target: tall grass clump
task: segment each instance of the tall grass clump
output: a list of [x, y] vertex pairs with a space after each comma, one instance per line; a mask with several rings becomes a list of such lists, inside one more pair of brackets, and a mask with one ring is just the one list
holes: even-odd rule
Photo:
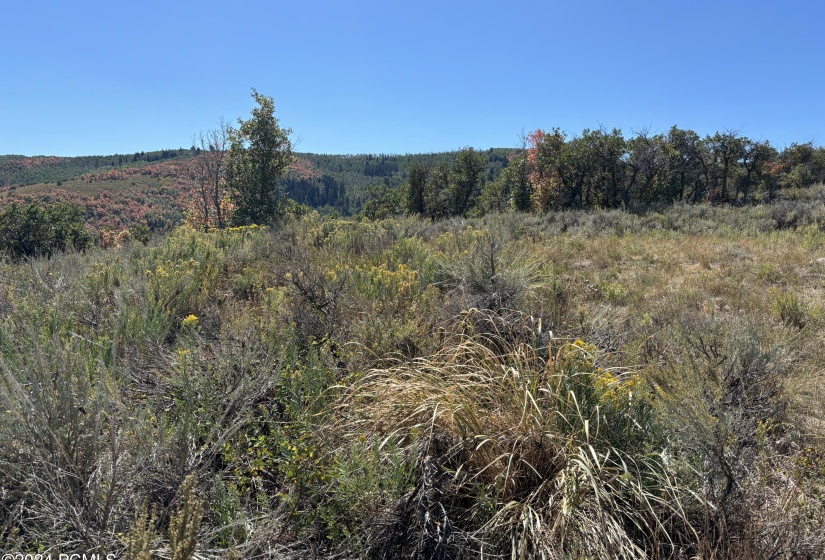
[[372, 440], [406, 449], [415, 462], [415, 485], [383, 518], [376, 530], [383, 532], [382, 557], [474, 557], [480, 554], [518, 558], [661, 558], [688, 551], [695, 540], [684, 506], [695, 498], [675, 481], [655, 413], [641, 378], [631, 371], [606, 371], [595, 365], [595, 348], [580, 341], [562, 343], [545, 355], [527, 344], [513, 344], [501, 353], [502, 341], [463, 337], [433, 355], [371, 372], [349, 390], [341, 406], [343, 416], [336, 428], [357, 440]]

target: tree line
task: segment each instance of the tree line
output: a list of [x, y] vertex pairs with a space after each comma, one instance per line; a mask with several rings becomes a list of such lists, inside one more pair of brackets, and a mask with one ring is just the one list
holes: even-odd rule
[[484, 155], [470, 148], [456, 154], [452, 161], [430, 166], [413, 163], [407, 167], [407, 180], [398, 192], [376, 187], [364, 213], [379, 217], [397, 210], [434, 219], [457, 215], [477, 215], [510, 208], [519, 211], [548, 211], [556, 209], [634, 208], [679, 202], [725, 204], [746, 204], [773, 200], [781, 190], [801, 189], [825, 181], [825, 148], [795, 143], [781, 150], [774, 148], [768, 141], [754, 140], [731, 130], [702, 137], [695, 132], [674, 126], [666, 134], [642, 132], [626, 139], [620, 130], [586, 130], [576, 137], [554, 128], [550, 133], [538, 130], [524, 137], [522, 148], [511, 151], [506, 166], [493, 178], [484, 175]]
[[749, 203], [755, 195], [760, 200], [772, 200], [779, 189], [804, 187], [825, 180], [825, 149], [808, 144], [793, 144], [779, 152], [769, 142], [751, 139], [734, 131], [725, 131], [702, 137], [695, 132], [674, 126], [665, 134], [652, 135], [641, 133], [627, 140], [619, 130], [585, 130], [579, 137], [569, 138], [557, 128], [548, 134], [538, 130], [529, 136], [529, 147], [523, 157], [527, 179], [525, 183], [512, 182], [513, 188], [527, 190], [519, 196], [519, 200], [529, 198], [531, 207], [537, 209], [554, 208], [629, 207], [635, 204], [666, 203], [676, 202]]
[[[371, 212], [377, 209], [381, 213], [384, 204], [397, 205], [399, 190], [408, 180], [410, 167], [415, 165], [433, 169], [440, 164], [450, 164], [456, 157], [459, 151], [449, 152], [395, 155], [390, 154], [329, 155], [325, 154], [295, 153], [297, 165], [292, 165], [290, 171], [284, 178], [285, 192], [296, 202], [318, 210], [322, 213], [335, 213], [341, 215], [356, 215], [363, 212]], [[491, 148], [482, 152], [487, 162], [485, 170], [486, 180], [493, 180], [507, 164], [509, 149]], [[383, 194], [388, 194], [396, 202], [374, 201]]]

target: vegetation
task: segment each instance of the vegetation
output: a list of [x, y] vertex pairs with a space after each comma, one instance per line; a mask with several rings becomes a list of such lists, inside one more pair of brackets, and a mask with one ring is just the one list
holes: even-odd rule
[[[199, 135], [192, 149], [135, 155], [132, 159], [0, 158], [4, 210], [0, 217], [0, 539], [12, 549], [56, 555], [84, 550], [135, 560], [213, 558], [310, 558], [809, 559], [825, 557], [825, 431], [822, 394], [825, 326], [825, 150], [804, 143], [780, 150], [730, 131], [703, 138], [688, 129], [624, 138], [621, 131], [533, 132], [518, 150], [463, 151], [412, 156], [331, 156], [293, 153], [288, 129], [280, 128], [272, 99], [253, 90], [252, 118]], [[58, 176], [57, 185], [23, 184]]]
[[[136, 224], [148, 226], [155, 233], [163, 233], [187, 219], [201, 227], [214, 227], [217, 223], [219, 210], [222, 218], [229, 212], [230, 201], [223, 176], [226, 169], [226, 154], [228, 150], [228, 128], [225, 124], [197, 136], [192, 150], [184, 150], [180, 157], [134, 165], [108, 166], [119, 156], [100, 156], [89, 160], [101, 162], [99, 167], [84, 167], [61, 174], [64, 167], [71, 168], [73, 158], [25, 158], [18, 156], [0, 156], [20, 167], [37, 167], [49, 181], [39, 182], [34, 175], [19, 176], [0, 164], [0, 193], [0, 207], [16, 202], [46, 204], [60, 201], [84, 207], [86, 219], [96, 236], [105, 231], [123, 231]], [[300, 205], [317, 209], [324, 214], [351, 215], [360, 214], [371, 197], [370, 188], [383, 185], [390, 193], [398, 193], [407, 176], [406, 167], [414, 161], [427, 166], [450, 161], [455, 153], [404, 155], [364, 155], [350, 156], [295, 153], [288, 171], [279, 183], [285, 195]], [[496, 176], [506, 163], [507, 149], [496, 149], [484, 152], [489, 163], [486, 174], [488, 179]], [[208, 197], [205, 207], [204, 196]]]
[[[364, 209], [378, 187], [399, 196], [403, 186], [410, 176], [409, 167], [414, 164], [427, 169], [443, 163], [448, 165], [458, 152], [397, 155], [380, 154], [376, 155], [365, 154], [347, 156], [298, 153], [299, 165], [294, 165], [285, 179], [284, 186], [289, 197], [301, 204], [317, 209], [322, 213], [335, 213], [339, 215], [356, 215]], [[508, 149], [492, 148], [483, 152], [487, 162], [485, 173], [486, 180], [493, 180], [507, 164]]]
[[[774, 200], [781, 192], [792, 193], [822, 182], [825, 178], [825, 148], [816, 148], [811, 144], [794, 144], [780, 152], [765, 142], [752, 140], [730, 130], [703, 138], [692, 131], [674, 127], [666, 134], [651, 135], [645, 132], [627, 140], [619, 130], [586, 130], [579, 136], [572, 137], [556, 128], [548, 134], [538, 129], [525, 139], [525, 149], [509, 154], [509, 164], [495, 179], [486, 182], [467, 166], [475, 152], [466, 150], [458, 154], [451, 167], [443, 163], [433, 167], [412, 166], [404, 190], [406, 211], [435, 218], [453, 215], [481, 214], [510, 208], [520, 211], [577, 208], [613, 208], [640, 209], [679, 202], [743, 205]], [[471, 188], [463, 182], [476, 176], [482, 181]]]
[[229, 129], [230, 148], [227, 155], [226, 182], [231, 199], [235, 206], [231, 220], [236, 225], [269, 224], [284, 217], [286, 213], [287, 200], [279, 181], [286, 173], [292, 158], [292, 146], [288, 136], [291, 130], [281, 128], [274, 116], [274, 103], [272, 99], [253, 90], [253, 95], [258, 107], [252, 111], [253, 117], [246, 121], [239, 121], [239, 130]]
[[567, 210], [540, 214], [507, 213], [449, 220], [409, 217], [370, 221], [324, 218], [315, 213], [287, 221], [277, 230], [253, 226], [204, 231], [182, 226], [162, 238], [0, 264], [0, 540], [15, 550], [67, 552], [80, 548], [132, 558], [316, 557], [519, 558], [817, 558], [825, 554], [825, 453], [822, 415], [823, 257], [822, 187], [813, 188], [799, 198], [744, 208], [682, 204], [653, 212]]
[[[363, 215], [373, 220], [405, 212], [437, 219], [453, 215], [474, 216], [511, 209], [542, 212], [572, 208], [621, 208], [637, 212], [678, 202], [744, 205], [796, 198], [825, 179], [825, 149], [811, 144], [793, 144], [780, 151], [765, 141], [752, 140], [731, 130], [702, 137], [692, 131], [674, 127], [664, 134], [639, 133], [628, 139], [619, 130], [585, 130], [577, 137], [555, 130], [547, 134], [539, 130], [525, 137], [520, 149], [465, 150], [442, 154], [342, 156], [294, 153], [286, 172], [282, 161], [272, 179], [279, 178], [267, 192], [277, 192], [276, 200], [291, 201], [326, 215]], [[0, 205], [64, 202], [85, 207], [85, 218], [98, 238], [141, 224], [160, 234], [186, 220], [200, 228], [223, 227], [232, 205], [226, 180], [230, 127], [223, 125], [198, 137], [190, 150], [168, 150], [130, 156], [97, 156], [89, 158], [27, 158], [3, 155], [0, 164], [0, 198]], [[40, 177], [56, 177], [47, 183], [33, 183]], [[270, 112], [272, 126], [279, 126]]]
[[228, 152], [231, 134], [231, 128], [221, 119], [217, 128], [200, 134], [197, 140], [199, 153], [190, 161], [189, 176], [194, 184], [197, 195], [197, 199], [190, 209], [191, 213], [190, 220], [205, 230], [214, 227], [221, 229], [225, 228], [232, 208], [225, 178], [225, 169], [228, 162]]
[[80, 208], [62, 203], [44, 207], [33, 204], [24, 206], [13, 204], [0, 213], [0, 253], [16, 258], [43, 256], [49, 257], [56, 252], [71, 249], [78, 251], [86, 250], [92, 243], [93, 238], [86, 228]]
[[164, 150], [131, 154], [117, 154], [106, 156], [59, 157], [49, 156], [26, 157], [9, 155], [0, 157], [0, 187], [62, 181], [71, 179], [89, 173], [119, 169], [141, 167], [161, 161], [189, 157], [195, 150], [186, 150], [181, 148], [176, 150]]
[[93, 233], [99, 238], [105, 233], [117, 234], [135, 225], [145, 226], [158, 233], [168, 231], [183, 221], [188, 208], [192, 207], [197, 195], [196, 187], [189, 178], [191, 174], [191, 161], [181, 158], [142, 166], [90, 172], [55, 184], [14, 185], [0, 189], [0, 205], [5, 207], [15, 203], [46, 205], [61, 202], [84, 208], [83, 216]]

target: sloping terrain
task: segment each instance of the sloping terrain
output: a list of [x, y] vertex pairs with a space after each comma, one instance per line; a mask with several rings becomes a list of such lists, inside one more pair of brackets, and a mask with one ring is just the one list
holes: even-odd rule
[[[189, 167], [196, 152], [179, 149], [139, 154], [83, 157], [76, 158], [0, 156], [0, 207], [16, 202], [69, 202], [83, 206], [90, 226], [94, 229], [123, 229], [135, 224], [142, 224], [157, 232], [164, 231], [181, 222], [187, 209], [195, 202], [193, 185], [189, 178]], [[406, 169], [413, 162], [431, 165], [450, 160], [456, 153], [443, 153], [408, 155], [331, 155], [299, 153], [283, 183], [287, 195], [300, 204], [326, 212], [350, 215], [360, 212], [368, 197], [368, 186], [379, 184], [397, 189], [406, 179]], [[489, 162], [488, 178], [494, 178], [506, 164], [508, 149], [492, 149], [485, 152]]]

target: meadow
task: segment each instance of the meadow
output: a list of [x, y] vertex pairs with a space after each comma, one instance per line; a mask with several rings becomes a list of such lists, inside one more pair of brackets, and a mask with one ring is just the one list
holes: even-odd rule
[[185, 226], [149, 241], [0, 265], [0, 539], [8, 550], [56, 553], [83, 550], [131, 559], [250, 558], [820, 558], [825, 552], [825, 426], [823, 419], [825, 236], [822, 187], [799, 199], [741, 208], [681, 204], [637, 214], [618, 210], [509, 213], [434, 221], [405, 216], [375, 221], [321, 217], [315, 211], [275, 229], [248, 226], [204, 233]]

